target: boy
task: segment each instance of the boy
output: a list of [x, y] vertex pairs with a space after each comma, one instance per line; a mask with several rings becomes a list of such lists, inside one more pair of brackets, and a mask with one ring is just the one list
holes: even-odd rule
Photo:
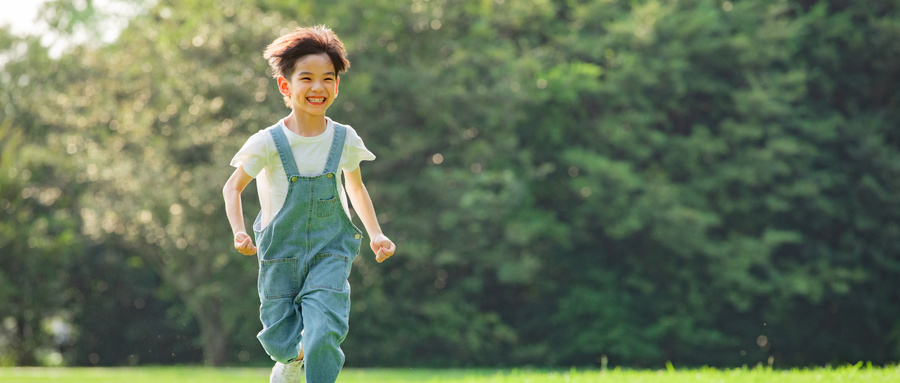
[[[263, 328], [257, 336], [266, 351], [276, 363], [269, 378], [271, 382], [299, 381], [306, 360], [305, 376], [309, 383], [334, 382], [345, 360], [340, 345], [348, 331], [350, 285], [347, 281], [352, 263], [359, 251], [362, 235], [349, 218], [347, 195], [371, 239], [370, 245], [379, 263], [394, 254], [395, 244], [381, 232], [370, 197], [360, 175], [359, 162], [375, 159], [352, 128], [333, 121], [324, 115], [338, 93], [339, 75], [349, 67], [344, 46], [330, 29], [320, 26], [298, 29], [277, 39], [266, 48], [264, 55], [274, 72], [278, 87], [292, 113], [274, 125], [251, 136], [231, 162], [236, 169], [223, 188], [227, 215], [234, 234], [234, 246], [241, 254], [254, 255], [258, 248], [260, 313]], [[261, 211], [254, 224], [256, 246], [245, 231], [240, 194], [253, 178], [257, 178]], [[347, 185], [345, 195], [338, 169], [342, 169]]]

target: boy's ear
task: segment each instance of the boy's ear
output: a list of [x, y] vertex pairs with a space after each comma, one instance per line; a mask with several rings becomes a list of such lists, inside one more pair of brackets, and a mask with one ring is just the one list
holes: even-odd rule
[[287, 79], [283, 76], [279, 76], [276, 78], [277, 82], [278, 88], [280, 92], [283, 96], [289, 97], [291, 93], [290, 85]]
[[335, 90], [334, 92], [336, 97], [338, 95], [339, 91], [339, 89], [340, 77], [336, 77], [335, 80]]

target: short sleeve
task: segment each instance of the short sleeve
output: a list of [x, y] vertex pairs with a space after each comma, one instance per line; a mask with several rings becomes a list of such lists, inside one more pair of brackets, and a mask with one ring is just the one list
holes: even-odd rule
[[343, 172], [350, 172], [356, 170], [362, 161], [372, 161], [377, 157], [367, 149], [363, 141], [358, 135], [354, 129], [348, 126], [345, 140], [344, 150], [342, 158], [345, 159], [341, 165]]
[[236, 168], [242, 165], [245, 172], [255, 179], [266, 166], [268, 161], [267, 150], [267, 138], [268, 134], [264, 129], [249, 138], [246, 142], [233, 158], [230, 165]]

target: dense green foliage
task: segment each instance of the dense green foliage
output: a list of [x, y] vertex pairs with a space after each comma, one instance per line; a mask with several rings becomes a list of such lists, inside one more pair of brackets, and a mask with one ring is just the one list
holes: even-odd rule
[[[379, 159], [361, 168], [383, 227], [401, 251], [387, 263], [377, 265], [367, 248], [354, 264], [351, 332], [345, 344], [349, 366], [629, 365], [801, 365], [868, 360], [883, 363], [900, 359], [900, 81], [900, 6], [891, 1], [572, 1], [336, 0], [325, 4], [284, 0], [159, 2], [133, 19], [115, 43], [78, 46], [52, 60], [36, 39], [0, 34], [0, 362], [8, 364], [64, 363], [106, 365], [203, 361], [211, 365], [267, 360], [254, 335], [258, 330], [255, 262], [233, 251], [220, 191], [230, 172], [228, 161], [245, 139], [287, 113], [260, 54], [269, 41], [296, 25], [324, 23], [336, 30], [347, 46], [352, 64], [329, 115], [354, 126]], [[245, 216], [256, 216], [255, 189], [244, 192]], [[92, 20], [80, 13], [63, 25]]]

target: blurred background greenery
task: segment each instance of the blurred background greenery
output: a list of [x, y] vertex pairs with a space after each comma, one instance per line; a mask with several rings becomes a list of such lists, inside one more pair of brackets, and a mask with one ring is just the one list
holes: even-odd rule
[[[327, 24], [345, 41], [352, 64], [329, 115], [355, 127], [379, 160], [361, 165], [385, 231], [399, 244], [399, 255], [380, 265], [366, 248], [353, 267], [351, 331], [345, 345], [348, 366], [626, 366], [771, 364], [797, 366], [865, 360], [881, 363], [900, 360], [900, 4], [892, 0], [631, 0], [411, 0], [332, 1], [260, 0], [110, 0], [50, 1], [42, 4], [40, 22], [48, 28], [40, 37], [0, 31], [0, 365], [255, 364], [269, 360], [254, 337], [259, 328], [255, 261], [234, 252], [220, 190], [230, 173], [229, 159], [250, 135], [288, 114], [260, 53], [274, 38], [299, 25]], [[252, 186], [245, 194], [245, 215], [252, 219], [259, 209]]]

